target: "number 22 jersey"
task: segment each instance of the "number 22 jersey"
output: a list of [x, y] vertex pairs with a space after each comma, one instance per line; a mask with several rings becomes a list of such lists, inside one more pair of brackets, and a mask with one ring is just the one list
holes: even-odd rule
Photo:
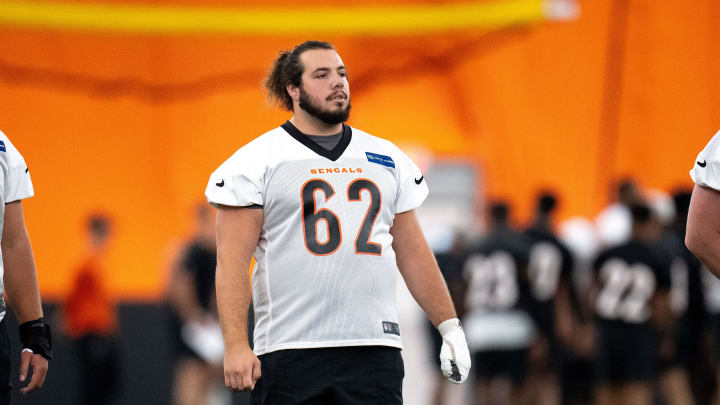
[[230, 206], [262, 206], [264, 218], [260, 238], [254, 254], [256, 262], [252, 277], [255, 318], [254, 351], [258, 355], [282, 349], [374, 345], [401, 347], [395, 297], [397, 268], [390, 230], [395, 215], [418, 207], [428, 195], [427, 185], [418, 167], [392, 143], [345, 125], [338, 144], [331, 150], [324, 149], [299, 131], [289, 121], [281, 126], [262, 135], [241, 148], [211, 175], [206, 191], [209, 203]]
[[635, 241], [630, 241], [620, 246], [607, 250], [599, 255], [594, 264], [598, 286], [598, 293], [593, 304], [596, 315], [605, 325], [615, 325], [648, 326], [652, 314], [652, 307], [651, 302], [656, 295], [663, 291], [669, 291], [671, 284], [670, 265], [654, 252], [651, 247], [643, 243]]

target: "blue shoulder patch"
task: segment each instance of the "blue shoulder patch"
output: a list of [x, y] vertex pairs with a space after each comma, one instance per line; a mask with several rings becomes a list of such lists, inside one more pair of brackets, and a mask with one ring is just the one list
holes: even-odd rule
[[393, 168], [395, 168], [394, 162], [392, 158], [388, 156], [369, 152], [366, 152], [366, 154], [368, 161], [374, 163]]
[[4, 141], [0, 140], [0, 152], [6, 152], [6, 147]]

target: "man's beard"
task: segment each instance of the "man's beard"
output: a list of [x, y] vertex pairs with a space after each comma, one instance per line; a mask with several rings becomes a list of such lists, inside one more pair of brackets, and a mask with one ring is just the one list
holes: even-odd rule
[[299, 107], [312, 116], [329, 125], [335, 125], [347, 121], [349, 117], [351, 106], [349, 97], [347, 105], [344, 109], [332, 111], [322, 109], [322, 108], [314, 104], [309, 94], [308, 95], [300, 85]]

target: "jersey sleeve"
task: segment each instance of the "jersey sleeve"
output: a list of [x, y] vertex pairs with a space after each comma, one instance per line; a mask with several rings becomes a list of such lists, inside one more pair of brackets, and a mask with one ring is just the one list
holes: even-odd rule
[[660, 290], [670, 290], [672, 285], [671, 267], [672, 265], [672, 257], [659, 254], [660, 253], [655, 252], [654, 261], [654, 268], [656, 269], [657, 287]]
[[191, 269], [194, 269], [198, 267], [198, 258], [197, 251], [192, 245], [187, 247], [183, 253], [180, 263], [181, 263], [180, 270], [186, 272], [191, 273]]
[[574, 268], [574, 259], [572, 254], [567, 247], [558, 241], [562, 255], [562, 259], [563, 263], [561, 269], [561, 276], [563, 280], [572, 282], [572, 275]]
[[8, 203], [28, 198], [34, 196], [34, 191], [28, 168], [22, 156], [9, 139], [0, 131], [0, 157], [3, 161], [3, 167], [5, 171], [3, 194], [4, 203]]
[[211, 174], [205, 193], [208, 200], [211, 204], [244, 207], [242, 206], [263, 205], [264, 201], [263, 188], [263, 182], [266, 165], [265, 160], [266, 155], [256, 140], [240, 149]]
[[698, 155], [693, 167], [690, 171], [690, 175], [694, 182], [698, 185], [720, 190], [720, 131], [713, 136], [713, 137], [705, 147]]
[[596, 276], [598, 274], [601, 268], [604, 264], [608, 257], [608, 255], [607, 251], [603, 251], [593, 260], [592, 267], [593, 272]]
[[402, 213], [419, 207], [426, 198], [429, 193], [427, 182], [417, 165], [404, 153], [399, 149], [397, 149], [397, 159], [396, 168], [398, 177], [399, 185], [397, 192], [395, 208], [395, 213]]

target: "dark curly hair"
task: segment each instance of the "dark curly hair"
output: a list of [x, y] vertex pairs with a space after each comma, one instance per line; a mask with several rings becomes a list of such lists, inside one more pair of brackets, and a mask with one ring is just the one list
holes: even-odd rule
[[274, 61], [273, 66], [265, 82], [265, 86], [269, 92], [269, 98], [289, 111], [293, 111], [293, 101], [286, 89], [287, 84], [291, 84], [295, 86], [300, 86], [302, 73], [304, 72], [304, 68], [299, 60], [301, 54], [307, 50], [320, 49], [335, 50], [334, 46], [328, 42], [318, 41], [306, 41], [291, 50], [286, 50], [281, 52], [278, 58]]

